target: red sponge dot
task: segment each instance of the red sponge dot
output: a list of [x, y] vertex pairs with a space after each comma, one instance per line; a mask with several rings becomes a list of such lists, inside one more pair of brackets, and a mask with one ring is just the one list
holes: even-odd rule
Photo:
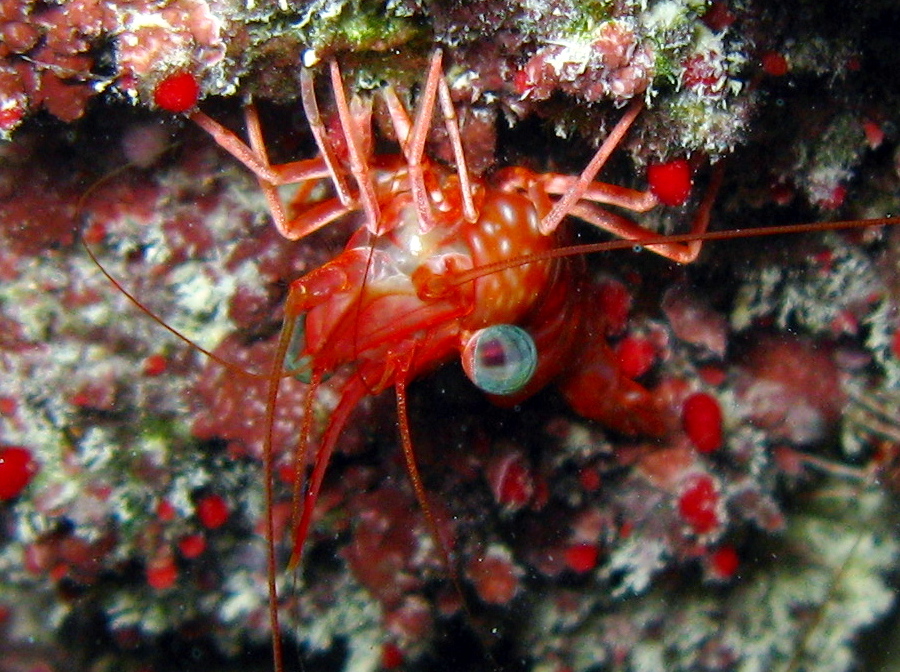
[[769, 75], [775, 77], [781, 77], [787, 74], [789, 70], [789, 66], [786, 58], [780, 53], [770, 51], [763, 54], [761, 58], [761, 63], [763, 71]]
[[196, 505], [196, 510], [198, 517], [203, 525], [208, 529], [215, 529], [225, 524], [230, 514], [228, 505], [224, 498], [216, 494], [210, 494], [203, 497]]
[[651, 192], [665, 205], [674, 206], [684, 205], [690, 195], [693, 184], [693, 178], [691, 169], [687, 161], [683, 159], [676, 159], [665, 163], [649, 165], [647, 171], [647, 176]]
[[0, 502], [17, 497], [28, 485], [38, 470], [37, 464], [34, 460], [31, 451], [22, 447], [9, 446], [0, 448]]
[[200, 88], [196, 78], [191, 72], [180, 72], [168, 76], [160, 81], [155, 88], [153, 95], [155, 104], [162, 109], [174, 113], [180, 113], [189, 110], [195, 106], [200, 94]]
[[597, 565], [599, 554], [599, 550], [595, 544], [579, 543], [565, 548], [564, 558], [567, 566], [576, 573], [583, 573], [593, 570]]
[[716, 528], [720, 523], [717, 511], [719, 496], [716, 485], [712, 478], [707, 475], [700, 475], [693, 480], [681, 495], [678, 501], [678, 509], [683, 520], [691, 526], [696, 534], [707, 534]]
[[710, 573], [715, 579], [726, 580], [732, 578], [737, 571], [740, 565], [740, 559], [735, 547], [728, 545], [723, 545], [711, 553], [708, 559]]
[[146, 570], [146, 578], [148, 585], [157, 590], [164, 590], [172, 587], [177, 582], [178, 576], [178, 569], [175, 563], [174, 557], [168, 553], [164, 553], [157, 557], [151, 560]]
[[629, 335], [622, 339], [616, 348], [622, 373], [628, 378], [634, 379], [644, 375], [654, 364], [656, 357], [656, 348], [650, 340], [642, 337]]
[[192, 534], [181, 538], [178, 542], [178, 548], [184, 558], [191, 559], [195, 558], [203, 553], [206, 548], [206, 541], [203, 534]]
[[701, 453], [708, 453], [718, 450], [723, 444], [723, 416], [720, 404], [715, 397], [707, 393], [699, 392], [689, 396], [685, 401], [682, 410], [682, 422], [684, 430], [696, 448]]
[[398, 645], [389, 642], [383, 645], [381, 653], [381, 657], [382, 667], [387, 670], [391, 670], [399, 668], [404, 663], [404, 655], [402, 650]]

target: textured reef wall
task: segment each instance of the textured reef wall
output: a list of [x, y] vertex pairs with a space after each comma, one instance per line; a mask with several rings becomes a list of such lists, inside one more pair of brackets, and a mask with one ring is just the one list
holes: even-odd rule
[[[195, 107], [239, 130], [241, 101], [257, 100], [273, 162], [312, 156], [315, 148], [298, 101], [300, 68], [314, 68], [327, 128], [336, 128], [323, 63], [338, 59], [348, 89], [366, 96], [388, 82], [413, 107], [431, 52], [440, 45], [468, 161], [479, 176], [507, 164], [577, 174], [632, 98], [648, 104], [601, 179], [643, 189], [647, 165], [685, 157], [696, 171], [695, 195], [685, 206], [657, 208], [640, 222], [661, 231], [684, 230], [709, 180], [709, 161], [725, 161], [725, 180], [712, 219], [717, 230], [810, 220], [891, 216], [900, 186], [894, 36], [900, 14], [892, 2], [845, 3], [740, 1], [307, 1], [0, 1], [0, 607], [0, 671], [270, 669], [262, 471], [266, 380], [225, 368], [143, 313], [90, 261], [83, 239], [108, 273], [164, 323], [251, 375], [269, 371], [289, 282], [335, 256], [359, 222], [350, 217], [294, 244], [276, 234], [256, 180], [181, 114]], [[664, 439], [621, 436], [574, 414], [552, 388], [512, 410], [496, 409], [451, 365], [410, 387], [412, 435], [429, 497], [452, 555], [453, 571], [443, 563], [413, 493], [399, 452], [392, 396], [369, 398], [356, 410], [330, 467], [301, 571], [279, 577], [289, 663], [310, 670], [449, 669], [551, 672], [609, 670], [850, 670], [869, 663], [861, 634], [889, 632], [896, 588], [900, 357], [900, 232], [883, 229], [709, 244], [698, 263], [684, 268], [644, 252], [618, 251], [587, 260], [609, 318], [603, 334], [628, 376], [653, 389], [676, 421]], [[304, 383], [285, 378], [275, 419], [276, 520], [282, 532], [290, 516], [293, 453], [303, 418]], [[316, 436], [338, 401], [326, 383], [312, 408]], [[396, 152], [384, 109], [374, 113], [378, 151]], [[429, 140], [429, 156], [450, 158], [447, 139], [436, 131]], [[595, 231], [575, 225], [582, 240], [596, 240]]]

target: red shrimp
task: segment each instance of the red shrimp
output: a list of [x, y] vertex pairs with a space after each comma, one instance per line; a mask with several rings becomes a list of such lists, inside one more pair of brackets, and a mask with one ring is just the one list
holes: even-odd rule
[[[191, 118], [255, 175], [268, 200], [278, 231], [293, 241], [346, 216], [361, 216], [363, 223], [339, 256], [292, 283], [286, 300], [285, 319], [270, 377], [266, 461], [267, 495], [271, 509], [273, 461], [271, 431], [280, 378], [287, 372], [309, 383], [297, 465], [301, 493], [296, 498], [291, 568], [299, 563], [327, 466], [351, 412], [363, 398], [394, 387], [402, 448], [413, 487], [438, 546], [442, 545], [416, 463], [407, 412], [407, 387], [412, 381], [458, 356], [468, 377], [498, 405], [513, 406], [554, 382], [575, 412], [626, 435], [664, 436], [675, 422], [657, 394], [625, 376], [605, 338], [609, 318], [600, 309], [580, 255], [599, 246], [569, 247], [564, 220], [570, 215], [683, 264], [696, 259], [703, 239], [734, 237], [736, 232], [705, 234], [722, 171], [716, 169], [687, 234], [664, 238], [605, 208], [609, 205], [640, 213], [660, 205], [657, 195], [593, 181], [643, 108], [639, 102], [631, 103], [580, 176], [538, 173], [520, 167], [504, 168], [481, 180], [468, 176], [459, 131], [438, 51], [434, 54], [414, 121], [389, 86], [382, 91], [403, 154], [391, 156], [371, 156], [371, 102], [347, 100], [339, 68], [331, 61], [330, 73], [344, 147], [335, 149], [322, 122], [308, 71], [301, 72], [302, 103], [321, 154], [316, 158], [279, 165], [269, 163], [258, 118], [252, 105], [245, 110], [249, 145], [200, 111]], [[326, 377], [343, 370], [336, 389], [339, 399], [321, 439], [307, 484], [305, 480], [313, 398]], [[431, 161], [423, 153], [436, 103], [440, 106], [455, 156], [455, 172]], [[275, 582], [274, 524], [270, 513], [268, 523], [272, 631], [276, 669], [282, 669]], [[278, 195], [279, 185], [301, 184], [291, 209], [301, 214], [292, 220]], [[333, 189], [327, 197], [311, 196], [323, 182]], [[781, 229], [765, 229], [750, 235], [767, 235]]]
[[[302, 71], [302, 102], [321, 153], [318, 158], [276, 166], [269, 164], [254, 108], [246, 110], [250, 146], [199, 111], [191, 115], [216, 141], [255, 173], [269, 201], [278, 231], [294, 240], [351, 213], [362, 210], [365, 222], [338, 257], [293, 282], [288, 293], [284, 324], [272, 373], [268, 423], [270, 428], [282, 367], [309, 382], [307, 408], [323, 379], [342, 368], [351, 372], [336, 389], [340, 399], [325, 429], [296, 526], [291, 566], [298, 563], [327, 465], [350, 413], [363, 397], [395, 387], [403, 452], [416, 494], [436, 537], [435, 524], [415, 462], [406, 408], [408, 383], [459, 355], [468, 377], [497, 403], [513, 406], [555, 380], [576, 412], [626, 434], [664, 435], [672, 422], [652, 392], [624, 376], [603, 337], [607, 319], [594, 303], [581, 258], [568, 255], [544, 260], [539, 256], [561, 247], [567, 240], [563, 220], [570, 214], [627, 239], [638, 241], [657, 236], [599, 204], [644, 212], [658, 205], [656, 195], [592, 181], [642, 110], [638, 101], [628, 108], [581, 175], [538, 174], [519, 167], [503, 169], [483, 180], [469, 178], [448, 87], [442, 76], [441, 51], [435, 51], [414, 123], [390, 87], [383, 92], [404, 155], [368, 157], [370, 108], [357, 99], [347, 102], [337, 63], [330, 63], [331, 79], [355, 190], [346, 183], [344, 166], [328, 141], [316, 104], [311, 75]], [[296, 182], [311, 184], [330, 178], [336, 196], [305, 203], [300, 217], [289, 221], [275, 189], [279, 185]], [[425, 158], [424, 149], [435, 104], [439, 102], [455, 152], [455, 173]], [[653, 251], [686, 263], [697, 257], [700, 241], [653, 244]], [[693, 234], [706, 230], [712, 195], [701, 206], [692, 226]], [[308, 419], [302, 429], [298, 467], [302, 472], [310, 432]], [[272, 609], [273, 630], [277, 633], [277, 613]], [[271, 482], [271, 446], [266, 451]]]

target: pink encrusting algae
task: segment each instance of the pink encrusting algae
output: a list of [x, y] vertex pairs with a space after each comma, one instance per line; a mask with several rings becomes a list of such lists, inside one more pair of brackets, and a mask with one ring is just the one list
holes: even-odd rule
[[[203, 100], [211, 94], [249, 94], [280, 103], [260, 106], [269, 145], [278, 160], [311, 155], [313, 145], [296, 101], [300, 63], [338, 57], [353, 92], [391, 80], [413, 102], [433, 42], [446, 47], [446, 73], [471, 159], [485, 171], [504, 161], [577, 174], [591, 151], [578, 144], [601, 139], [633, 96], [649, 101], [623, 151], [601, 180], [657, 189], [666, 206], [648, 218], [663, 231], [684, 226], [709, 179], [704, 155], [721, 156], [746, 142], [729, 161], [714, 226], [727, 229], [833, 211], [849, 216], [889, 214], [897, 190], [895, 92], [863, 105], [860, 90], [888, 65], [869, 34], [887, 3], [863, 9], [830, 48], [822, 15], [797, 24], [773, 3], [583, 2], [367, 3], [90, 2], [39, 3], [0, 1], [0, 132], [13, 139], [0, 147], [0, 575], [0, 669], [167, 670], [193, 660], [211, 669], [245, 669], [249, 650], [269, 669], [263, 473], [266, 384], [288, 283], [332, 258], [360, 223], [350, 217], [294, 244], [276, 233], [256, 181], [203, 134], [172, 115], [199, 108], [237, 128], [235, 106]], [[495, 408], [451, 365], [410, 387], [411, 434], [450, 568], [418, 508], [396, 441], [391, 398], [368, 398], [354, 412], [320, 494], [303, 564], [295, 577], [280, 575], [285, 646], [307, 662], [355, 672], [379, 669], [676, 670], [851, 669], [858, 661], [854, 638], [889, 610], [895, 595], [888, 578], [900, 544], [887, 507], [891, 492], [869, 476], [894, 469], [899, 431], [888, 410], [900, 384], [899, 233], [890, 230], [710, 245], [697, 265], [681, 268], [645, 253], [618, 252], [587, 260], [608, 318], [604, 338], [629, 376], [654, 389], [673, 422], [663, 438], [624, 437], [576, 416], [552, 390], [509, 411]], [[276, 473], [275, 527], [285, 556], [306, 384], [289, 376], [282, 380], [273, 432]], [[109, 283], [78, 243], [79, 235], [120, 285], [166, 323], [233, 366], [221, 366], [156, 323]], [[334, 408], [336, 378], [323, 386], [312, 408], [315, 437]], [[821, 101], [801, 125], [795, 114], [821, 88]], [[436, 132], [428, 151], [443, 157], [449, 144]], [[58, 128], [35, 114], [41, 109], [74, 126]], [[376, 107], [377, 137], [390, 123]]]

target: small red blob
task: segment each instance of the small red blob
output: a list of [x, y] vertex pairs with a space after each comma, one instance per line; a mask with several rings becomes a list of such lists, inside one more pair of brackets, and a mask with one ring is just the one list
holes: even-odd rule
[[18, 496], [29, 484], [38, 471], [38, 466], [33, 457], [31, 451], [23, 447], [13, 446], [0, 447], [0, 501], [10, 500]]
[[736, 15], [728, 9], [728, 4], [723, 0], [716, 0], [709, 5], [709, 7], [701, 19], [705, 25], [715, 32], [720, 32], [734, 23], [736, 19]]
[[789, 205], [793, 200], [795, 196], [795, 191], [790, 185], [782, 183], [775, 183], [770, 188], [770, 195], [772, 200], [776, 205], [783, 206]]
[[390, 670], [398, 668], [404, 663], [404, 656], [400, 647], [393, 643], [387, 643], [382, 647], [381, 656], [381, 664], [383, 669]]
[[197, 557], [203, 553], [206, 547], [206, 540], [203, 534], [194, 534], [183, 537], [179, 540], [178, 545], [179, 550], [182, 556], [187, 559], [192, 559]]
[[0, 398], [0, 415], [8, 416], [10, 417], [15, 415], [17, 410], [17, 403], [15, 399], [16, 398], [4, 396]]
[[161, 500], [157, 503], [156, 510], [156, 514], [158, 519], [163, 522], [171, 522], [176, 516], [176, 511], [173, 505], [167, 500]]
[[600, 474], [597, 469], [589, 467], [584, 467], [579, 472], [579, 483], [584, 490], [588, 492], [593, 492], [598, 490], [602, 484], [602, 480]]
[[515, 72], [513, 79], [513, 84], [517, 94], [520, 95], [525, 95], [533, 86], [529, 79], [528, 73], [523, 69]]
[[690, 525], [696, 534], [705, 534], [716, 528], [719, 523], [719, 519], [716, 509], [720, 499], [713, 478], [706, 474], [696, 477], [682, 494], [678, 502], [679, 512], [683, 520]]
[[522, 457], [516, 452], [511, 452], [507, 454], [497, 456], [487, 465], [487, 474], [496, 502], [512, 510], [517, 510], [529, 504], [535, 492], [535, 485], [532, 473], [523, 463]]
[[656, 360], [656, 350], [652, 342], [645, 338], [634, 336], [626, 336], [619, 343], [616, 349], [622, 374], [631, 379], [638, 378], [650, 370]]
[[891, 351], [894, 357], [900, 360], [900, 328], [894, 331], [891, 341]]
[[651, 164], [647, 170], [647, 177], [651, 192], [664, 204], [670, 206], [680, 206], [684, 204], [690, 195], [693, 184], [693, 178], [691, 169], [687, 161], [683, 159], [676, 159], [660, 164]]
[[767, 52], [761, 56], [761, 63], [763, 71], [772, 77], [780, 77], [786, 75], [789, 69], [786, 58], [782, 54], [775, 52]]
[[224, 498], [216, 494], [209, 494], [200, 499], [196, 506], [196, 512], [202, 524], [208, 529], [215, 529], [222, 526], [227, 520], [230, 514], [228, 505]]
[[115, 408], [118, 389], [117, 384], [111, 378], [104, 377], [84, 382], [70, 398], [71, 403], [79, 408], [92, 410], [109, 411]]
[[863, 128], [867, 143], [872, 150], [876, 149], [885, 141], [885, 132], [880, 124], [871, 120], [863, 120]]
[[723, 441], [723, 419], [721, 407], [716, 398], [709, 394], [701, 392], [693, 394], [686, 399], [682, 408], [682, 426], [699, 453], [709, 453], [721, 448]]
[[21, 121], [24, 116], [25, 112], [24, 106], [16, 106], [11, 108], [0, 110], [0, 130], [5, 131], [10, 131]]
[[823, 273], [830, 273], [834, 265], [835, 257], [834, 251], [827, 249], [817, 252], [811, 256], [813, 260]]
[[583, 573], [593, 570], [597, 565], [599, 555], [599, 551], [596, 545], [587, 543], [581, 543], [569, 546], [565, 549], [564, 556], [565, 562], [568, 568], [577, 573]]
[[191, 72], [180, 72], [168, 76], [159, 82], [155, 88], [153, 94], [155, 104], [160, 108], [169, 112], [178, 113], [187, 111], [195, 106], [200, 94], [200, 88], [196, 78]]
[[833, 188], [829, 194], [824, 198], [818, 201], [817, 205], [822, 208], [828, 210], [835, 210], [841, 207], [846, 199], [847, 189], [844, 185], [839, 184]]
[[172, 587], [178, 579], [178, 570], [173, 557], [167, 553], [152, 560], [146, 570], [146, 578], [148, 585], [157, 590], [163, 590]]
[[722, 385], [726, 382], [728, 375], [725, 369], [717, 365], [705, 365], [698, 368], [698, 374], [701, 380], [707, 385], [715, 387]]
[[503, 504], [507, 504], [515, 506], [524, 506], [528, 501], [532, 493], [532, 484], [530, 476], [527, 471], [521, 464], [516, 462], [511, 464], [502, 481], [499, 491], [499, 502]]
[[732, 578], [738, 569], [740, 562], [738, 554], [735, 548], [729, 545], [723, 545], [711, 553], [709, 557], [709, 568], [713, 577], [718, 579], [725, 580]]
[[143, 372], [145, 376], [155, 377], [163, 374], [166, 370], [168, 363], [166, 357], [160, 354], [154, 354], [149, 356], [144, 360], [143, 367]]
[[607, 335], [614, 335], [620, 333], [624, 330], [632, 304], [632, 296], [623, 283], [613, 279], [603, 279], [597, 285], [597, 300], [599, 309], [604, 316], [607, 327]]
[[474, 587], [481, 601], [487, 604], [500, 605], [509, 603], [516, 595], [520, 588], [520, 570], [514, 563], [510, 555], [503, 550], [489, 549], [484, 557], [473, 557], [468, 564], [466, 572]]
[[70, 568], [66, 563], [59, 563], [50, 568], [48, 575], [51, 581], [58, 582], [66, 578], [69, 574]]

